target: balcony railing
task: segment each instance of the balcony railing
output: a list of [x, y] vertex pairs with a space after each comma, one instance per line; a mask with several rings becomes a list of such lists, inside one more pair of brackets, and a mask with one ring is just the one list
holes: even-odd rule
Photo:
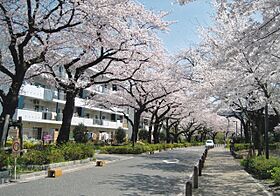
[[35, 86], [34, 85], [26, 84], [27, 85], [23, 85], [20, 92], [20, 95], [23, 95], [39, 99], [44, 99], [44, 88]]
[[32, 121], [36, 122], [37, 121], [42, 120], [42, 112], [39, 112], [27, 110], [21, 109], [17, 109], [15, 115], [15, 119], [19, 119], [18, 118], [20, 115], [24, 121]]
[[[62, 113], [58, 113], [54, 112], [46, 111], [41, 112], [28, 110], [24, 109], [17, 109], [14, 118], [17, 119], [21, 116], [24, 122], [25, 121], [31, 122], [46, 123], [57, 124], [61, 124], [62, 118]], [[122, 127], [126, 128], [123, 123], [118, 120], [115, 122], [107, 120], [95, 119], [79, 117], [72, 117], [71, 125], [75, 126], [81, 123], [83, 123], [85, 126], [92, 127], [98, 126], [106, 128], [117, 129], [118, 127]]]

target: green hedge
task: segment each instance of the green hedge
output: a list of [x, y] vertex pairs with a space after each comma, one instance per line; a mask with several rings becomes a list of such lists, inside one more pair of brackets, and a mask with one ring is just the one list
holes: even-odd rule
[[68, 143], [61, 146], [57, 146], [51, 145], [42, 147], [42, 149], [41, 150], [31, 149], [26, 152], [23, 156], [19, 158], [19, 163], [23, 165], [40, 165], [54, 163], [68, 161], [84, 159], [89, 157], [93, 157], [95, 152], [94, 148], [92, 144], [70, 143]]
[[272, 178], [274, 182], [276, 185], [280, 185], [280, 167], [274, 167], [272, 171], [271, 172]]
[[246, 170], [254, 175], [258, 178], [263, 179], [268, 179], [272, 177], [271, 172], [275, 167], [280, 167], [280, 159], [276, 157], [270, 157], [270, 159], [266, 159], [265, 156], [260, 156], [252, 158], [248, 159], [245, 159], [241, 161], [241, 165], [245, 167]]
[[116, 154], [140, 154], [145, 152], [149, 152], [153, 151], [162, 150], [170, 148], [179, 148], [188, 147], [192, 145], [189, 143], [185, 143], [167, 144], [146, 144], [142, 143], [140, 144], [136, 144], [133, 148], [132, 145], [118, 146], [106, 146], [101, 148], [101, 153]]
[[278, 143], [269, 144], [269, 149], [272, 150], [280, 149], [280, 142], [276, 142]]
[[61, 146], [61, 148], [62, 152], [66, 161], [76, 160], [88, 158], [93, 156], [95, 151], [94, 152], [94, 148], [92, 144], [72, 143], [68, 143]]
[[[236, 151], [245, 150], [249, 149], [250, 145], [249, 143], [236, 143], [234, 144], [235, 150]], [[275, 143], [269, 144], [269, 149], [271, 150], [280, 149], [280, 142]]]
[[9, 163], [9, 159], [10, 155], [7, 154], [7, 153], [0, 149], [0, 170], [1, 170], [7, 167]]
[[235, 151], [246, 150], [250, 148], [250, 143], [238, 143], [234, 144]]

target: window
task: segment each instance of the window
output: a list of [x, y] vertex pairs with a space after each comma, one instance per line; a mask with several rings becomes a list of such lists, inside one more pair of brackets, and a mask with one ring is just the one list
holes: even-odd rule
[[112, 90], [115, 91], [117, 91], [117, 85], [115, 84], [112, 85]]
[[39, 105], [35, 105], [34, 108], [35, 111], [38, 112], [39, 112], [39, 107], [40, 109]]
[[111, 114], [111, 121], [116, 121], [116, 114]]

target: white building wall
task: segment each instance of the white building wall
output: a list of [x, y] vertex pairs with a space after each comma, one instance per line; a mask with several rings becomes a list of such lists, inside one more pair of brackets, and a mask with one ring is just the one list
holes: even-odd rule
[[[64, 97], [64, 93], [44, 88], [40, 86], [35, 86], [28, 84], [24, 84], [19, 94], [24, 97], [24, 101], [21, 107], [17, 109], [15, 114], [13, 118], [17, 120], [20, 115], [22, 117], [24, 125], [24, 134], [30, 137], [38, 137], [37, 129], [42, 130], [42, 136], [46, 133], [50, 133], [60, 128], [61, 122], [62, 111], [64, 107], [65, 101], [60, 99]], [[71, 122], [72, 128], [82, 122], [91, 132], [102, 132], [106, 131], [112, 134], [117, 128], [121, 127], [127, 130], [127, 128], [124, 123], [124, 120], [120, 121], [118, 117], [124, 115], [121, 113], [116, 113], [110, 110], [102, 109], [87, 105], [85, 100], [80, 98], [75, 98], [75, 107], [83, 107], [84, 113], [83, 117], [77, 115], [77, 113], [73, 114], [72, 123]], [[111, 114], [116, 114], [116, 120], [114, 121], [111, 120]], [[49, 93], [52, 92], [53, 94]]]

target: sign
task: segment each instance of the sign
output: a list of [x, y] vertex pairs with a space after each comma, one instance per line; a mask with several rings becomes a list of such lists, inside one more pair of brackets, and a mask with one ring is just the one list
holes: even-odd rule
[[51, 141], [52, 139], [52, 135], [48, 134], [46, 135], [44, 135], [43, 138], [44, 141]]
[[12, 150], [13, 154], [17, 155], [20, 151], [20, 143], [17, 139], [13, 141], [12, 146]]

